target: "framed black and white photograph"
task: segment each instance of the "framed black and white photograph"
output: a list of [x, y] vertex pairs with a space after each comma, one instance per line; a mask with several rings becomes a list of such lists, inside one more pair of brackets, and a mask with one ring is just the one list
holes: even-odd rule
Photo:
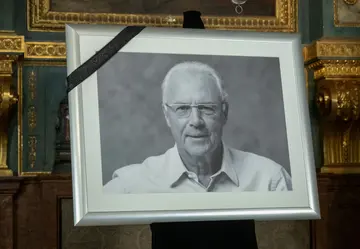
[[[146, 27], [131, 39], [114, 55], [69, 92], [69, 111], [71, 140], [74, 210], [75, 226], [134, 224], [147, 224], [156, 222], [249, 219], [262, 220], [299, 219], [319, 219], [319, 209], [307, 97], [303, 66], [301, 40], [298, 34]], [[66, 25], [67, 60], [68, 76], [107, 46], [126, 26], [78, 25]], [[99, 61], [92, 58], [93, 65]]]

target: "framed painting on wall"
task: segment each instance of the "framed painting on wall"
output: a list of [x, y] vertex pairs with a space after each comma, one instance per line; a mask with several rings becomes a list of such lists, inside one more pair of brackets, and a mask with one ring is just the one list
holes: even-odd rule
[[193, 10], [201, 12], [205, 28], [224, 29], [238, 29], [247, 30], [283, 32], [297, 32], [297, 0], [159, 0], [155, 1], [151, 0], [95, 0], [91, 1], [73, 0], [27, 0], [27, 7], [28, 29], [31, 31], [59, 31], [63, 32], [66, 23], [89, 24], [114, 24], [127, 25], [160, 26], [181, 27], [183, 18], [182, 15], [184, 11]]
[[335, 26], [340, 27], [360, 27], [360, 0], [333, 0], [334, 6], [334, 20]]
[[[213, 30], [178, 29], [159, 27], [129, 27], [109, 25], [87, 25], [73, 24], [66, 26], [67, 59], [74, 207], [76, 225], [148, 224], [154, 222], [235, 219], [277, 220], [282, 219], [318, 219], [319, 211], [306, 87], [303, 67], [302, 48], [299, 34]], [[120, 37], [140, 29], [131, 39]], [[125, 40], [124, 47], [113, 50]]]

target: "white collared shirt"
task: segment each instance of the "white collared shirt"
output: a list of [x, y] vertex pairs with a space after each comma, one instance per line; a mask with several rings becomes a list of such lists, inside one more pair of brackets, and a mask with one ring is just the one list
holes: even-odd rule
[[104, 187], [104, 191], [108, 193], [170, 193], [174, 192], [183, 193], [212, 192], [230, 192], [253, 191], [288, 191], [292, 190], [291, 178], [284, 168], [275, 162], [267, 158], [255, 154], [234, 149], [229, 147], [224, 144], [224, 151], [221, 169], [210, 178], [211, 180], [209, 186], [205, 187], [199, 183], [198, 179], [195, 173], [188, 171], [184, 165], [178, 153], [176, 145], [168, 150], [162, 155], [149, 157], [140, 164], [134, 164], [123, 167], [115, 171], [112, 178]]

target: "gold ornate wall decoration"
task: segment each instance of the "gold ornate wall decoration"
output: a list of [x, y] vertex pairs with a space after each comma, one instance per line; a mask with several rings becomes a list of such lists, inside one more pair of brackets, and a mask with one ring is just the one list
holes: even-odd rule
[[339, 38], [332, 39], [321, 39], [314, 42], [308, 45], [303, 48], [303, 55], [305, 63], [307, 64], [316, 59], [346, 59], [348, 60], [353, 58], [355, 59], [360, 57], [360, 39], [356, 39], [352, 40]]
[[352, 5], [356, 4], [358, 0], [343, 0], [346, 4], [351, 5]]
[[16, 55], [0, 55], [0, 118], [0, 176], [9, 176], [13, 175], [12, 170], [8, 167], [7, 163], [8, 143], [8, 128], [10, 116], [10, 112], [12, 108], [18, 101], [18, 97], [13, 88], [12, 83], [12, 75], [13, 69], [12, 64], [18, 59]]
[[0, 53], [22, 53], [24, 50], [24, 36], [10, 35], [0, 35]]
[[30, 106], [28, 110], [28, 121], [29, 131], [31, 132], [35, 129], [36, 125], [36, 108], [34, 106]]
[[66, 58], [66, 44], [63, 42], [26, 42], [26, 47], [24, 57], [27, 59], [52, 59], [65, 60]]
[[17, 164], [18, 175], [21, 175], [23, 170], [23, 60], [18, 60], [17, 64], [17, 92], [18, 96], [17, 111], [17, 138], [18, 142], [17, 147], [17, 156], [18, 166]]
[[328, 79], [331, 78], [336, 78], [340, 76], [343, 77], [360, 77], [360, 60], [320, 60], [310, 64], [308, 67], [314, 71], [314, 80], [318, 80], [324, 78]]
[[358, 0], [333, 0], [334, 18], [334, 25], [337, 27], [360, 27], [360, 1]]
[[4, 56], [0, 56], [1, 57], [0, 62], [0, 75], [3, 76], [10, 76], [12, 73], [12, 66], [13, 60], [9, 60], [8, 58], [4, 58]]
[[35, 100], [36, 94], [36, 75], [34, 71], [32, 71], [29, 73], [28, 80], [28, 85], [29, 95], [29, 99], [32, 103], [33, 100]]
[[307, 67], [314, 72], [314, 79], [316, 87], [316, 94], [315, 99], [321, 120], [324, 165], [321, 169], [321, 172], [328, 173], [360, 173], [360, 77], [360, 40], [339, 40], [330, 41], [332, 40], [318, 41], [304, 48], [304, 55], [307, 55], [306, 59]]
[[29, 60], [24, 62], [24, 66], [35, 67], [51, 66], [56, 67], [66, 67], [66, 61], [64, 60], [58, 61], [60, 60]]
[[322, 120], [322, 124], [324, 136], [323, 140], [324, 156], [324, 166], [321, 170], [322, 172], [345, 173], [360, 173], [360, 114], [360, 77], [358, 78], [323, 79], [317, 82], [317, 93], [316, 98], [317, 104]]
[[[28, 114], [28, 120], [29, 134], [31, 134], [32, 133], [36, 126], [36, 108], [34, 105], [34, 101], [36, 98], [36, 82], [37, 76], [36, 74], [33, 70], [29, 72], [28, 81], [28, 90], [29, 98], [28, 103], [29, 101]], [[36, 163], [37, 141], [36, 137], [32, 135], [28, 135], [28, 150], [29, 148], [28, 156], [29, 164], [30, 168], [34, 168]]]
[[34, 168], [36, 164], [36, 158], [37, 150], [36, 151], [37, 143], [38, 142], [36, 137], [34, 136], [29, 136], [28, 139], [28, 145], [29, 149], [28, 156], [29, 164], [30, 168]]
[[[165, 14], [131, 14], [109, 13], [95, 13], [52, 11], [51, 6], [51, 0], [27, 0], [27, 15], [28, 31], [58, 32], [64, 32], [65, 23], [100, 24], [142, 25], [151, 26], [159, 26], [182, 27], [182, 16]], [[276, 16], [266, 16], [262, 17], [257, 15], [251, 16], [202, 16], [206, 28], [229, 29], [236, 29], [264, 31], [297, 32], [297, 22], [298, 8], [297, 0], [276, 0]]]
[[327, 121], [340, 121], [345, 124], [349, 123], [353, 124], [354, 122], [359, 121], [360, 107], [359, 108], [360, 98], [360, 79], [355, 79], [347, 78], [342, 79], [340, 78], [333, 80], [320, 80], [317, 85], [317, 93], [316, 97], [317, 105], [322, 117]]

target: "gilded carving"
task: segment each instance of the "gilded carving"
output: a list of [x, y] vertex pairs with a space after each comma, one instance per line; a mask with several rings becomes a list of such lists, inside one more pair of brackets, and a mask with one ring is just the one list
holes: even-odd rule
[[24, 36], [15, 36], [17, 35], [9, 36], [10, 35], [4, 36], [0, 35], [0, 52], [4, 53], [4, 52], [8, 53], [19, 52], [23, 52], [24, 48]]
[[314, 78], [316, 86], [316, 94], [315, 99], [320, 118], [324, 165], [321, 169], [321, 172], [328, 173], [360, 173], [360, 156], [359, 152], [360, 144], [360, 128], [359, 130], [360, 112], [359, 104], [360, 98], [360, 39], [322, 39], [304, 47], [303, 51], [304, 57], [307, 67], [313, 71]]
[[342, 58], [347, 59], [352, 58], [356, 58], [360, 57], [360, 40], [332, 39], [322, 39], [308, 45], [303, 48], [303, 54], [305, 63], [308, 63], [313, 60], [317, 58], [332, 58], [330, 57], [337, 58]]
[[342, 126], [337, 123], [337, 127], [333, 127], [336, 125], [329, 125], [329, 127], [324, 127], [324, 137], [323, 141], [324, 159], [324, 167], [321, 168], [321, 172], [328, 173], [360, 173], [360, 157], [359, 153], [360, 143], [360, 131], [358, 125], [354, 125], [353, 123], [351, 123]]
[[[28, 146], [29, 150], [28, 155], [29, 164], [30, 168], [34, 168], [36, 163], [37, 140], [37, 138], [36, 137], [32, 135], [28, 137]], [[36, 75], [34, 71], [31, 71], [28, 77], [29, 103], [32, 104], [36, 97]], [[31, 132], [36, 126], [36, 110], [35, 106], [31, 105], [28, 108], [28, 122], [29, 132]]]
[[316, 102], [321, 115], [329, 121], [340, 120], [346, 122], [351, 121], [355, 121], [359, 120], [359, 116], [360, 110], [359, 106], [360, 96], [360, 80], [350, 79], [343, 80], [339, 79], [338, 80], [324, 81], [318, 84], [320, 85], [317, 91]]
[[10, 115], [10, 110], [12, 106], [16, 104], [18, 100], [17, 94], [13, 91], [12, 84], [12, 63], [17, 60], [17, 56], [5, 55], [0, 55], [0, 65], [4, 65], [0, 67], [0, 128], [0, 176], [10, 176], [14, 173], [10, 170], [7, 164], [8, 144], [8, 130]]
[[41, 59], [65, 59], [66, 57], [66, 46], [64, 42], [27, 42], [24, 57], [30, 59], [30, 58]]
[[351, 5], [352, 5], [356, 4], [358, 0], [343, 0], [346, 4]]
[[0, 63], [0, 75], [11, 75], [12, 73], [12, 61], [10, 60], [1, 60]]
[[30, 172], [21, 172], [21, 176], [33, 176], [46, 175], [50, 175], [53, 173], [49, 171], [32, 171]]
[[336, 81], [335, 85], [335, 89], [337, 97], [337, 116], [341, 117], [343, 121], [358, 120], [359, 118], [359, 91], [360, 81], [353, 81], [349, 80], [347, 81]]
[[28, 82], [29, 96], [30, 101], [33, 101], [35, 99], [36, 95], [36, 75], [34, 71], [31, 71], [28, 78]]
[[330, 42], [322, 42], [324, 43], [320, 43], [317, 52], [317, 56], [320, 57], [330, 56], [335, 57], [335, 56], [342, 57], [360, 57], [360, 44], [358, 43], [349, 43], [343, 44], [339, 43], [335, 44]]
[[66, 61], [64, 60], [58, 61], [60, 60], [27, 60], [29, 61], [25, 61], [24, 64], [25, 66], [36, 67], [46, 66], [61, 67], [66, 67]]
[[28, 124], [30, 132], [31, 132], [35, 129], [36, 125], [36, 110], [34, 106], [30, 106], [32, 107], [29, 107], [28, 112]]
[[360, 98], [360, 78], [345, 78], [325, 79], [317, 81], [317, 91], [316, 100], [319, 112], [322, 118], [323, 138], [324, 165], [321, 169], [322, 172], [343, 173], [360, 173], [360, 156], [359, 152], [360, 144], [360, 131], [359, 127], [360, 115], [360, 110], [359, 106]]
[[17, 55], [1, 54], [0, 55], [0, 77], [3, 76], [11, 76], [13, 72], [13, 64], [16, 60], [17, 62], [18, 57]]
[[311, 69], [314, 70], [314, 80], [318, 80], [322, 78], [326, 78], [349, 77], [359, 77], [360, 75], [360, 61], [358, 60], [319, 60], [307, 66]]
[[[27, 0], [27, 7], [28, 30], [33, 31], [59, 31], [63, 32], [65, 23], [76, 23], [93, 24], [97, 23], [106, 24], [136, 25], [157, 26], [162, 26], [181, 27], [182, 23], [182, 16], [173, 15], [131, 14], [101, 13], [62, 12], [50, 11], [51, 0]], [[297, 0], [276, 0], [276, 17], [265, 17], [227, 16], [203, 16], [203, 20], [206, 28], [229, 29], [236, 29], [270, 31], [297, 32]]]
[[315, 43], [317, 42], [313, 43], [304, 47], [303, 50], [303, 54], [304, 62], [307, 62], [312, 60], [316, 58], [317, 56], [317, 49], [316, 51], [317, 47], [317, 43]]
[[17, 111], [17, 118], [18, 122], [17, 127], [17, 137], [18, 141], [17, 150], [17, 158], [18, 164], [17, 166], [18, 170], [18, 174], [21, 175], [23, 170], [23, 61], [18, 61], [17, 74], [17, 92], [18, 96]]
[[28, 143], [29, 151], [28, 156], [29, 164], [30, 168], [34, 168], [36, 164], [36, 153], [37, 155], [36, 151], [37, 143], [38, 142], [36, 137], [34, 136], [29, 136], [28, 139]]

